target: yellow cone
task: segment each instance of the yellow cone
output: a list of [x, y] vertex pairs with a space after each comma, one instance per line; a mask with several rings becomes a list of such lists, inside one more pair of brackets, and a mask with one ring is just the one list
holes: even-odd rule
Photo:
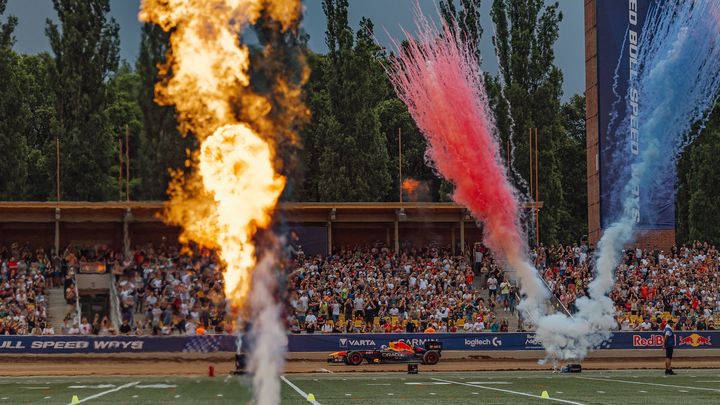
[[307, 396], [307, 401], [310, 402], [314, 402], [315, 400], [315, 396], [311, 393], [310, 392]]
[[73, 395], [72, 399], [71, 400], [71, 404], [76, 404], [80, 403], [80, 401], [77, 395]]
[[544, 390], [541, 394], [541, 398], [545, 399], [549, 399], [550, 397], [547, 391]]

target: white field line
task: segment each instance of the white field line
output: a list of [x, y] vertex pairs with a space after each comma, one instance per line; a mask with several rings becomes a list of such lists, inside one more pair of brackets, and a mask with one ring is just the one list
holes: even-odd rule
[[[298, 387], [287, 379], [285, 376], [281, 376], [280, 378], [287, 384], [303, 397], [303, 399], [307, 399], [308, 394], [303, 391]], [[310, 402], [314, 405], [321, 405], [319, 402], [314, 400]]]
[[504, 389], [493, 387], [489, 387], [478, 385], [469, 384], [467, 383], [448, 380], [439, 379], [435, 378], [430, 378], [433, 380], [452, 383], [458, 385], [462, 385], [470, 387], [501, 392], [511, 394], [518, 395], [535, 398], [576, 405], [585, 405], [583, 403], [555, 398], [543, 398], [539, 395], [535, 395], [521, 392]]
[[[95, 394], [84, 398], [79, 401], [78, 403], [82, 403], [91, 400], [105, 395], [111, 393], [119, 391], [123, 389], [131, 387], [136, 385], [140, 383], [140, 381], [134, 381], [136, 382], [129, 383], [112, 389]], [[73, 404], [69, 404], [67, 405], [71, 405]]]
[[653, 383], [647, 382], [629, 381], [613, 379], [603, 378], [581, 377], [575, 377], [579, 379], [600, 381], [613, 382], [618, 382], [622, 383], [644, 385], [655, 386], [671, 388], [680, 388], [698, 390], [717, 392], [720, 392], [720, 389], [697, 387], [668, 384]]

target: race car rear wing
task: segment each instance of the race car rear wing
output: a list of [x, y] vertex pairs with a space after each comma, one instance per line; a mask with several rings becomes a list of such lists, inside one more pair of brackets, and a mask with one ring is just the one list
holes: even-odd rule
[[431, 350], [439, 352], [443, 351], [442, 350], [442, 343], [439, 341], [426, 341], [424, 345], [425, 350]]

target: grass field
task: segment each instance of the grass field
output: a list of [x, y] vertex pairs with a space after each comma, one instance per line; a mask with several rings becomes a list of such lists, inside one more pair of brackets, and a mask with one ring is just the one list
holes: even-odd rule
[[[282, 389], [282, 402], [289, 404], [307, 404], [306, 394], [313, 393], [316, 404], [434, 404], [440, 403], [527, 404], [539, 402], [581, 404], [637, 404], [720, 403], [720, 370], [679, 370], [677, 376], [665, 377], [661, 371], [602, 371], [568, 375], [545, 372], [503, 372], [425, 373], [410, 375], [402, 373], [370, 373], [298, 374], [285, 376]], [[177, 377], [173, 378], [153, 377], [28, 377], [0, 379], [0, 404], [68, 404], [74, 394], [84, 404], [241, 404], [250, 402], [249, 381], [243, 378], [225, 377]], [[548, 391], [549, 399], [540, 399], [542, 391]]]

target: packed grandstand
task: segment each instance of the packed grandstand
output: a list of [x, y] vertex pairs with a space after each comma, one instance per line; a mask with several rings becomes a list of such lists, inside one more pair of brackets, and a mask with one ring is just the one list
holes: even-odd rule
[[[139, 334], [156, 335], [226, 333], [233, 329], [233, 317], [226, 311], [222, 274], [216, 257], [210, 250], [192, 250], [163, 245], [138, 248], [128, 257], [103, 247], [86, 248], [70, 247], [60, 257], [17, 243], [0, 249], [0, 334], [38, 335], [49, 334]], [[453, 256], [448, 248], [430, 245], [419, 248], [404, 248], [398, 256], [380, 242], [370, 246], [341, 248], [329, 256], [306, 256], [300, 251], [284, 263], [287, 280], [283, 287], [288, 331], [294, 333], [503, 332], [533, 328], [530, 322], [520, 320], [516, 308], [518, 301], [517, 288], [480, 243], [465, 255]], [[617, 281], [611, 295], [617, 310], [618, 330], [661, 330], [668, 319], [674, 318], [678, 330], [714, 330], [720, 319], [720, 256], [714, 247], [702, 242], [690, 246], [674, 247], [671, 251], [628, 249], [616, 273]], [[535, 264], [564, 310], [574, 312], [576, 299], [584, 295], [592, 274], [592, 250], [582, 245], [542, 247], [533, 250]], [[94, 313], [92, 320], [76, 315], [74, 275], [82, 262], [102, 262], [113, 275], [120, 312], [116, 326], [108, 313]], [[60, 287], [66, 303], [66, 315], [58, 329], [48, 319], [47, 289]]]

